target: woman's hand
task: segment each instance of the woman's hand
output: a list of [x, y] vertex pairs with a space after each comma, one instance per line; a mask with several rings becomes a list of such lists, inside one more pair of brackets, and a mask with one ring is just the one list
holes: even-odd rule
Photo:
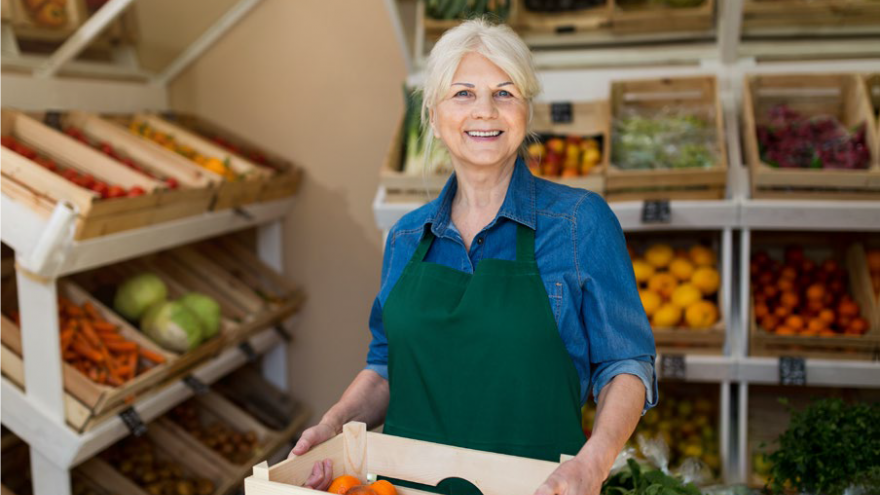
[[534, 495], [599, 495], [602, 485], [607, 473], [601, 473], [589, 463], [576, 457], [562, 463], [537, 490]]
[[[312, 448], [334, 437], [337, 433], [333, 427], [328, 424], [322, 422], [304, 431], [299, 440], [289, 454], [288, 458], [305, 454]], [[330, 485], [333, 479], [332, 461], [326, 459], [315, 463], [311, 474], [303, 486], [309, 488], [320, 490], [326, 490]]]

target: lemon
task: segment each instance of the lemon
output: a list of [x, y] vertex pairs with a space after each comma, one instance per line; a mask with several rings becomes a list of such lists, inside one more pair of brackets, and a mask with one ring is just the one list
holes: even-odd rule
[[704, 266], [697, 269], [691, 278], [690, 282], [700, 289], [704, 295], [711, 295], [717, 292], [720, 285], [720, 274], [715, 268]]
[[687, 308], [696, 302], [701, 301], [703, 295], [699, 288], [694, 285], [689, 283], [685, 283], [675, 288], [671, 296], [671, 302], [682, 308]]
[[719, 316], [718, 308], [715, 304], [709, 301], [699, 301], [687, 306], [685, 313], [685, 320], [690, 328], [697, 329], [706, 329], [715, 324]]
[[666, 303], [659, 308], [654, 314], [651, 320], [652, 326], [656, 328], [667, 328], [677, 326], [681, 320], [682, 312], [680, 307], [671, 303]]
[[640, 290], [639, 293], [641, 301], [647, 316], [650, 317], [655, 313], [662, 303], [662, 299], [660, 295], [655, 292], [648, 290]]
[[665, 273], [656, 273], [648, 279], [648, 288], [653, 291], [656, 292], [665, 298], [671, 297], [672, 293], [678, 285], [678, 281], [672, 274], [663, 272]]
[[655, 272], [655, 268], [650, 264], [641, 259], [635, 259], [632, 263], [634, 273], [636, 281], [640, 284], [646, 282], [653, 276]]
[[689, 252], [689, 257], [694, 264], [698, 266], [714, 266], [717, 262], [717, 258], [715, 252], [705, 246], [699, 245], [694, 245]]
[[672, 261], [674, 254], [672, 247], [666, 244], [654, 244], [645, 253], [645, 260], [656, 268], [662, 268], [668, 266], [671, 261]]
[[669, 272], [673, 274], [678, 280], [685, 281], [690, 279], [695, 269], [694, 265], [687, 259], [682, 257], [675, 257], [669, 265]]

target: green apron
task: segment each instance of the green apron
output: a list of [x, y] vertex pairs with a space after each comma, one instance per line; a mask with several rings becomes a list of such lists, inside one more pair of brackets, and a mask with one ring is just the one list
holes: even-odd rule
[[[428, 230], [384, 304], [383, 319], [389, 347], [389, 372], [390, 400], [384, 433], [455, 446], [558, 462], [560, 453], [575, 455], [586, 441], [581, 425], [579, 376], [561, 338], [534, 256], [535, 231], [518, 223], [516, 260], [481, 259], [472, 275], [424, 259], [435, 237]], [[471, 485], [452, 478], [440, 484], [440, 490], [394, 480], [396, 484], [449, 495], [471, 495], [480, 493]]]

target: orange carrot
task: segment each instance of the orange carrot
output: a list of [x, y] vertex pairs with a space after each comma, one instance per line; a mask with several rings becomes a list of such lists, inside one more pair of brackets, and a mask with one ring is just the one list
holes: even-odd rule
[[142, 357], [157, 364], [161, 364], [165, 362], [165, 358], [160, 354], [156, 352], [151, 351], [141, 346], [138, 351]]
[[106, 384], [113, 386], [121, 386], [124, 382], [117, 376], [111, 373], [108, 373], [108, 375], [106, 379]]
[[71, 303], [65, 310], [68, 316], [73, 317], [79, 317], [83, 316], [83, 311], [80, 307], [76, 305]]
[[78, 354], [72, 351], [66, 350], [65, 350], [62, 355], [64, 360], [70, 363], [71, 362], [78, 358]]
[[128, 377], [132, 374], [132, 368], [127, 365], [123, 365], [116, 368], [116, 374], [123, 380], [127, 381]]
[[101, 315], [95, 307], [89, 300], [83, 304], [83, 308], [88, 317], [96, 321], [104, 321]]
[[126, 352], [137, 351], [138, 346], [135, 342], [127, 341], [106, 341], [105, 344], [107, 348], [111, 351], [118, 352]]
[[132, 371], [130, 378], [134, 378], [137, 374], [138, 354], [137, 352], [132, 352], [127, 355], [126, 362], [126, 366], [130, 367]]
[[97, 331], [113, 332], [117, 332], [117, 327], [115, 324], [105, 321], [100, 321], [96, 320], [92, 322], [93, 328]]
[[100, 348], [102, 344], [101, 340], [95, 332], [90, 322], [84, 318], [80, 322], [83, 337], [89, 342], [89, 344], [96, 348]]
[[74, 330], [71, 328], [67, 328], [62, 331], [60, 336], [62, 352], [66, 352], [70, 345], [74, 335]]
[[115, 333], [105, 332], [97, 332], [100, 339], [106, 344], [112, 342], [127, 342], [125, 338], [120, 335]]
[[81, 356], [95, 363], [99, 363], [104, 361], [104, 356], [98, 351], [91, 347], [87, 341], [78, 334], [77, 333], [72, 342], [72, 349]]

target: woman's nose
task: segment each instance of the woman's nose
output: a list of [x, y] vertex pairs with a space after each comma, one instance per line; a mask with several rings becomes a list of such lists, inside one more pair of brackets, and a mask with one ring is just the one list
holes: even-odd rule
[[494, 99], [490, 96], [477, 96], [472, 113], [472, 117], [476, 119], [492, 119], [497, 117], [497, 110]]

